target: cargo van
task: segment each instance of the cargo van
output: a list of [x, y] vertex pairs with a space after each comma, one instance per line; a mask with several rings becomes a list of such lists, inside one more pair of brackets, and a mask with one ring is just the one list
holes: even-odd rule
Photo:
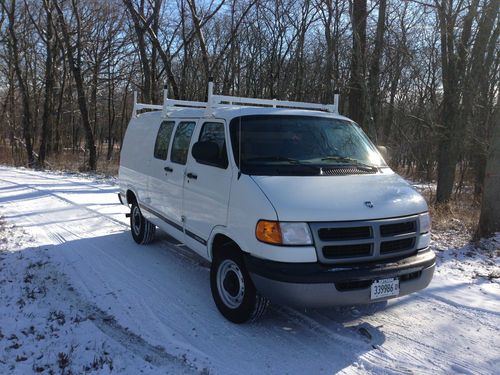
[[241, 323], [258, 318], [263, 314], [270, 301], [294, 306], [321, 307], [372, 303], [405, 295], [425, 288], [431, 281], [435, 267], [435, 254], [429, 249], [431, 222], [426, 201], [416, 190], [388, 166], [382, 155], [357, 124], [338, 113], [338, 95], [331, 105], [214, 95], [210, 81], [207, 102], [169, 100], [165, 89], [163, 105], [138, 104], [135, 94], [133, 114], [124, 137], [119, 170], [120, 201], [130, 208], [131, 237], [140, 245], [153, 241], [156, 228], [163, 230], [211, 263], [210, 278], [212, 296], [220, 313], [231, 322]]

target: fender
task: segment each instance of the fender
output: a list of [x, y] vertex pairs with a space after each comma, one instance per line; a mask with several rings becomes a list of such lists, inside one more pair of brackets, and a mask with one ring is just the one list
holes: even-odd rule
[[218, 225], [214, 227], [213, 227], [209, 238], [207, 242], [207, 259], [211, 261], [212, 261], [213, 257], [212, 250], [214, 238], [219, 234], [223, 235], [231, 239], [238, 247], [244, 251], [245, 247], [238, 241], [234, 239], [234, 237], [230, 232], [226, 226]]

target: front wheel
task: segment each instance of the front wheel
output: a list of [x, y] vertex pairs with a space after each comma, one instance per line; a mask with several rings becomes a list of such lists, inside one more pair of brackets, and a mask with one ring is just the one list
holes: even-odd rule
[[263, 315], [269, 304], [269, 300], [258, 294], [246, 269], [240, 250], [234, 247], [222, 251], [213, 259], [211, 267], [210, 276], [212, 296], [219, 311], [225, 318], [234, 323], [242, 323], [256, 320]]
[[134, 202], [131, 207], [130, 224], [132, 236], [136, 243], [141, 244], [147, 244], [151, 242], [153, 238], [156, 228], [156, 226], [146, 219], [142, 214], [138, 205]]

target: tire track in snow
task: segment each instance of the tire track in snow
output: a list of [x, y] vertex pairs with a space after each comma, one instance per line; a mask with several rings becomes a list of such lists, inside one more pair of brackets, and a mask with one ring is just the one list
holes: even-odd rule
[[161, 367], [171, 373], [180, 374], [195, 374], [200, 372], [194, 365], [189, 363], [185, 358], [173, 355], [169, 353], [162, 347], [152, 345], [139, 335], [120, 325], [113, 316], [107, 313], [94, 304], [85, 299], [73, 288], [66, 275], [62, 273], [49, 262], [43, 265], [48, 269], [53, 279], [57, 280], [57, 288], [64, 297], [66, 303], [68, 303], [80, 312], [98, 328], [103, 333], [112, 340], [118, 343], [128, 351], [157, 367]]
[[[60, 272], [56, 267], [49, 263], [52, 269], [51, 274], [56, 275], [60, 283], [59, 287], [63, 290], [66, 298], [70, 300], [71, 304], [88, 316], [95, 326], [108, 337], [123, 346], [127, 350], [155, 366], [160, 367], [164, 367], [173, 373], [186, 374], [200, 373], [200, 371], [183, 356], [176, 356], [169, 353], [162, 347], [152, 345], [139, 335], [120, 325], [113, 316], [106, 313], [96, 305], [81, 297], [72, 287], [65, 274]], [[83, 239], [77, 232], [62, 224], [56, 224], [50, 226], [44, 234], [51, 239], [57, 244], [66, 244], [76, 240]], [[104, 219], [113, 219], [95, 210], [89, 209], [83, 205], [77, 204], [54, 193], [47, 193], [51, 198], [61, 200], [64, 204], [68, 204], [78, 208], [94, 212]], [[23, 186], [23, 190], [32, 190], [45, 193], [46, 190], [35, 188], [31, 186]], [[93, 246], [104, 256], [109, 257], [111, 256], [100, 248]], [[22, 185], [2, 178], [0, 180], [10, 184], [19, 186]], [[35, 218], [28, 217], [27, 220], [32, 223], [37, 224]], [[128, 226], [116, 220], [111, 220], [116, 224], [127, 227]], [[123, 269], [129, 271], [119, 262], [114, 262], [120, 265]], [[68, 290], [74, 290], [70, 295]]]
[[[101, 217], [105, 218], [105, 219], [121, 226], [128, 229], [128, 225], [119, 220], [102, 213], [97, 210], [92, 209], [85, 205], [79, 204], [57, 194], [45, 189], [37, 188], [31, 185], [28, 185], [24, 188], [28, 189], [51, 196], [60, 200], [68, 204], [82, 209], [93, 214], [96, 214]], [[4, 178], [0, 178], [0, 180], [11, 184], [17, 186], [21, 186], [23, 185], [12, 181], [10, 181]]]
[[[0, 178], [0, 180], [19, 187], [22, 189], [30, 189], [50, 196], [59, 199], [71, 207], [83, 209], [92, 214], [97, 215], [93, 217], [101, 217], [128, 230], [130, 229], [129, 224], [121, 221], [99, 211], [89, 208], [88, 206], [77, 203], [68, 198], [62, 197], [56, 193], [51, 192], [50, 189], [43, 189], [35, 187], [31, 184], [21, 184], [8, 180], [4, 178]], [[162, 247], [170, 250], [174, 247], [176, 256], [186, 259], [191, 263], [205, 268], [210, 267], [206, 260], [197, 255], [187, 248], [181, 243], [169, 236], [169, 237], [165, 239], [166, 245], [161, 245]], [[104, 191], [111, 194], [107, 189], [98, 188], [94, 184], [72, 181], [76, 184], [87, 187], [91, 189], [96, 189]], [[28, 173], [24, 171], [20, 171], [20, 174], [32, 176], [42, 179], [61, 181], [57, 179], [37, 174]], [[78, 194], [77, 191], [71, 194]], [[116, 203], [117, 207], [120, 203]]]

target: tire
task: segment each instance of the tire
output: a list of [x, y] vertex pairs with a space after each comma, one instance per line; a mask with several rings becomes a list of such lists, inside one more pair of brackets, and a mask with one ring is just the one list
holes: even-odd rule
[[269, 300], [258, 293], [245, 266], [241, 251], [235, 246], [230, 246], [223, 249], [214, 258], [211, 265], [210, 276], [211, 290], [214, 301], [219, 311], [225, 318], [234, 323], [239, 324], [259, 319], [265, 312], [269, 304]]
[[139, 207], [135, 201], [131, 207], [130, 224], [132, 236], [135, 242], [139, 244], [148, 244], [153, 240], [154, 234], [156, 230], [156, 226], [146, 219], [142, 214]]

